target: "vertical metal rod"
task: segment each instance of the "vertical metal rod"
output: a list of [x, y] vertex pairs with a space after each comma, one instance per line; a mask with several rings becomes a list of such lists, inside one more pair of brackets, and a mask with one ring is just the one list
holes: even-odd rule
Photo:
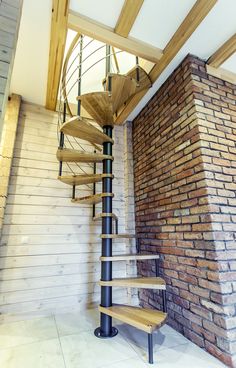
[[[62, 132], [60, 132], [60, 139], [59, 148], [62, 149], [63, 149], [64, 143], [64, 133]], [[65, 123], [66, 119], [66, 101], [64, 101], [63, 106], [63, 123]], [[59, 164], [59, 176], [63, 175], [62, 174], [62, 161], [60, 161]]]
[[[81, 84], [82, 68], [82, 61], [83, 61], [82, 57], [83, 41], [83, 35], [81, 35], [80, 38], [80, 47], [79, 60], [78, 77], [78, 96], [82, 95], [81, 94]], [[82, 101], [78, 100], [77, 111], [77, 115], [80, 116], [81, 110], [81, 102]]]
[[140, 253], [140, 240], [138, 237], [136, 240], [136, 247], [137, 253]]
[[149, 364], [153, 364], [153, 337], [152, 333], [148, 333], [148, 356]]
[[106, 60], [105, 73], [105, 77], [108, 77], [106, 76], [110, 73], [111, 65], [111, 57], [110, 53], [111, 55], [110, 49], [111, 49], [110, 45], [106, 45]]
[[74, 184], [72, 187], [72, 199], [75, 199], [75, 190], [76, 186]]
[[159, 269], [159, 259], [155, 259], [155, 271], [156, 277], [159, 277], [160, 276]]
[[111, 95], [112, 87], [111, 82], [112, 84], [112, 79], [110, 75], [109, 75], [111, 68], [111, 47], [110, 45], [106, 45], [106, 76], [104, 77], [108, 78], [107, 81], [107, 89], [109, 93], [109, 97]]
[[140, 74], [139, 71], [140, 73], [139, 68], [139, 59], [137, 55], [136, 58], [136, 79], [138, 84], [139, 84], [140, 78]]
[[162, 308], [164, 313], [168, 312], [167, 311], [167, 305], [166, 294], [166, 290], [162, 290], [162, 301], [163, 303]]
[[115, 218], [115, 231], [117, 235], [118, 233], [118, 220], [119, 219]]
[[[94, 182], [93, 187], [93, 195], [97, 194], [96, 193], [96, 182]], [[94, 162], [93, 169], [94, 176], [96, 173], [96, 162]], [[95, 204], [93, 204], [93, 219], [95, 216], [95, 212], [96, 208]], [[94, 154], [96, 154], [96, 150], [94, 150]]]

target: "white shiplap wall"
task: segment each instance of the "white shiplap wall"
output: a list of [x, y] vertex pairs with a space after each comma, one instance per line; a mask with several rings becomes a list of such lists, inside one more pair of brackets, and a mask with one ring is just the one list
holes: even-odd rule
[[13, 65], [16, 46], [18, 36], [18, 32], [21, 16], [22, 0], [0, 0], [0, 137], [1, 133], [6, 102], [7, 102], [12, 69]]
[[[17, 134], [7, 201], [1, 240], [0, 255], [0, 321], [9, 320], [34, 315], [45, 315], [75, 308], [85, 308], [88, 304], [100, 301], [100, 289], [96, 283], [100, 277], [100, 264], [99, 259], [101, 247], [101, 242], [98, 236], [101, 231], [101, 222], [92, 222], [92, 206], [74, 204], [70, 201], [71, 187], [57, 181], [58, 169], [58, 163], [55, 155], [58, 144], [57, 137], [57, 115], [38, 106], [22, 103], [20, 118]], [[119, 217], [119, 232], [125, 232], [125, 212], [127, 208], [125, 201], [125, 157], [124, 130], [121, 126], [114, 129], [114, 159], [113, 169], [115, 176], [113, 182], [114, 202], [114, 211]], [[128, 267], [124, 262], [114, 264], [114, 277], [126, 277]], [[114, 290], [114, 300], [125, 303], [127, 296], [127, 290]], [[114, 241], [114, 253], [127, 252], [127, 243]], [[86, 186], [81, 186], [77, 194], [83, 195], [92, 194]], [[96, 211], [102, 208], [100, 203]], [[98, 184], [97, 189], [102, 186]]]

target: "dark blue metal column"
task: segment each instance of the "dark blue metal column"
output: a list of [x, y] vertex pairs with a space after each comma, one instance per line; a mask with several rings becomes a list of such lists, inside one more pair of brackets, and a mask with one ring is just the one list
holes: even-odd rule
[[[112, 327], [112, 318], [105, 314], [101, 313], [100, 320], [100, 326], [95, 331], [95, 336], [102, 338], [107, 338], [115, 336], [118, 332], [117, 328]], [[112, 306], [112, 287], [102, 286], [101, 289], [101, 306], [106, 307]], [[101, 281], [108, 281], [112, 280], [112, 262], [110, 261], [108, 262], [101, 262]], [[112, 256], [112, 239], [102, 239], [102, 257], [108, 257]], [[102, 218], [102, 234], [112, 234], [112, 216], [107, 216]], [[112, 213], [112, 197], [103, 197], [102, 204], [102, 213]], [[104, 177], [102, 184], [102, 193], [112, 193], [112, 177]], [[103, 161], [103, 174], [112, 174], [112, 160], [107, 159]], [[103, 144], [103, 153], [107, 155], [112, 155], [112, 143], [107, 142]], [[112, 138], [112, 126], [105, 126], [103, 130], [105, 134]]]

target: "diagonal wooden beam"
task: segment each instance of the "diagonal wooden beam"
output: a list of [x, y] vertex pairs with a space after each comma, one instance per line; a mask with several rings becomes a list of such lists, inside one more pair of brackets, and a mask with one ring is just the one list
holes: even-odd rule
[[[152, 83], [154, 83], [180, 50], [199, 25], [211, 10], [217, 2], [217, 0], [197, 0], [196, 2], [177, 30], [163, 51], [163, 55], [159, 62], [153, 67], [149, 74], [151, 79]], [[141, 91], [138, 96], [134, 96], [125, 107], [118, 112], [118, 116], [115, 122], [122, 124], [133, 110], [142, 98], [145, 95], [146, 91]]]
[[162, 56], [162, 51], [158, 48], [154, 47], [150, 45], [134, 39], [123, 37], [115, 33], [113, 29], [98, 23], [75, 12], [71, 11], [69, 13], [68, 26], [72, 29], [83, 34], [120, 49], [141, 57], [145, 59], [153, 62], [157, 62]]
[[209, 59], [207, 63], [211, 66], [217, 68], [221, 65], [232, 55], [236, 52], [236, 33], [220, 47]]
[[58, 92], [59, 85], [63, 60], [67, 33], [67, 26], [69, 6], [69, 0], [53, 0], [52, 10], [51, 29], [50, 51], [49, 54], [48, 77], [47, 84], [46, 107], [51, 110], [55, 110], [56, 108]]
[[125, 0], [125, 2], [123, 6], [115, 28], [115, 33], [116, 33], [124, 37], [128, 37], [129, 34], [132, 27], [141, 8], [143, 4], [144, 0]]

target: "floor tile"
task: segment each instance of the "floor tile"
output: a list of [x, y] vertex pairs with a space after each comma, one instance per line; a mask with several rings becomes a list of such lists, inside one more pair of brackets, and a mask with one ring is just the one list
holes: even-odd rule
[[57, 338], [58, 336], [55, 322], [54, 317], [45, 317], [47, 318], [42, 318], [30, 320], [16, 322], [4, 324], [0, 325], [0, 349], [3, 349], [16, 346], [54, 338]]
[[99, 317], [100, 319], [99, 313], [97, 309], [89, 309], [85, 311], [79, 311], [71, 313], [61, 314], [56, 315], [55, 318], [59, 336], [69, 335], [72, 334], [76, 334], [85, 331], [92, 331], [97, 327], [99, 326]]
[[190, 342], [187, 344], [181, 345], [171, 348], [163, 349], [158, 353], [154, 354], [154, 363], [153, 367], [164, 368], [181, 368], [185, 367], [198, 368], [228, 368], [218, 360], [194, 344]]
[[43, 341], [26, 345], [24, 345], [8, 349], [1, 350], [0, 357], [0, 367], [5, 368], [65, 368], [63, 356], [61, 350], [60, 344], [58, 339], [53, 339], [51, 340]]
[[[147, 368], [147, 364], [143, 362], [143, 361], [138, 358], [132, 358], [130, 359], [129, 359], [117, 362], [113, 364], [107, 366], [107, 368]], [[151, 366], [149, 367], [151, 368]]]
[[98, 368], [108, 366], [117, 362], [131, 358], [136, 357], [137, 360], [139, 358], [133, 348], [129, 346], [126, 342], [121, 336], [117, 336], [111, 339], [106, 340], [97, 338], [90, 332], [82, 332], [78, 334], [74, 335], [62, 336], [60, 339], [65, 360], [66, 364], [66, 368]]
[[[160, 330], [156, 331], [153, 335], [154, 352], [159, 352], [160, 350], [172, 347], [183, 344], [186, 344], [190, 342], [183, 336], [169, 327], [164, 325]], [[126, 324], [117, 324], [116, 327], [118, 328], [119, 332], [128, 342], [135, 350], [138, 354], [144, 357], [147, 355], [148, 343], [147, 333], [146, 333]]]

